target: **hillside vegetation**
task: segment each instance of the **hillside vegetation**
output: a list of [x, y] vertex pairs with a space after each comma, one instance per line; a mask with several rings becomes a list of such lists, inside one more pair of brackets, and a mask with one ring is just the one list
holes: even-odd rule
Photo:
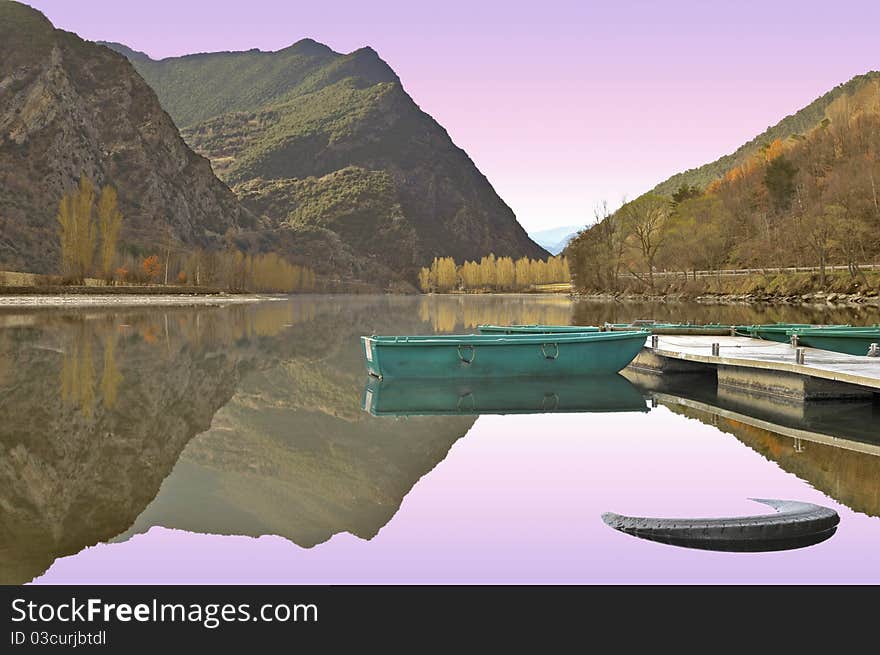
[[[370, 47], [342, 55], [308, 38], [277, 52], [250, 51], [201, 54], [155, 61], [118, 44], [107, 44], [129, 57], [135, 67], [153, 88], [193, 149], [210, 159], [215, 172], [230, 185], [246, 207], [258, 216], [258, 232], [267, 231], [299, 252], [313, 252], [315, 230], [333, 233], [345, 252], [327, 253], [332, 260], [347, 259], [348, 273], [416, 281], [418, 269], [440, 255], [475, 260], [492, 252], [499, 256], [542, 258], [548, 253], [529, 239], [513, 214], [463, 150], [454, 145], [446, 131], [414, 103], [391, 68]], [[246, 238], [261, 240], [261, 233]]]
[[680, 271], [791, 266], [816, 266], [819, 271], [815, 284], [826, 287], [825, 266], [831, 263], [847, 265], [852, 279], [867, 283], [857, 265], [880, 258], [880, 241], [876, 237], [880, 222], [880, 73], [868, 73], [842, 85], [741, 148], [736, 154], [669, 180], [650, 193], [631, 201], [612, 214], [605, 212], [594, 225], [579, 234], [567, 250], [577, 287], [584, 290], [657, 289], [656, 270]]
[[837, 86], [799, 111], [786, 117], [733, 152], [705, 165], [676, 174], [656, 186], [651, 192], [660, 195], [670, 196], [683, 185], [704, 188], [713, 181], [724, 176], [731, 169], [747, 163], [768, 144], [778, 140], [784, 142], [789, 139], [797, 139], [809, 132], [827, 118], [829, 113], [835, 113], [835, 103], [839, 103], [839, 99], [851, 96], [880, 79], [880, 72], [874, 71], [854, 77], [847, 82]]

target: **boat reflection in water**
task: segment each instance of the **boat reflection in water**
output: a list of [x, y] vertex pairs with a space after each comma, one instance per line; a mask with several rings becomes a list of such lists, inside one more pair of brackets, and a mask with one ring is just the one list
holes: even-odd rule
[[506, 414], [604, 412], [647, 412], [648, 408], [641, 391], [620, 374], [603, 376], [546, 378], [444, 379], [401, 379], [381, 380], [371, 377], [366, 384], [363, 396], [363, 409], [376, 416]]

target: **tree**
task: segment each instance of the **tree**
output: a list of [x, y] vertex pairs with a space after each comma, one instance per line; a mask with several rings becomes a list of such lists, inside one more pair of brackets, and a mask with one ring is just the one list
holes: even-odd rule
[[619, 211], [624, 223], [626, 233], [633, 241], [646, 269], [649, 286], [653, 289], [654, 285], [654, 265], [657, 253], [663, 243], [664, 235], [663, 227], [669, 216], [670, 210], [670, 202], [661, 196], [648, 193], [624, 205]]
[[144, 274], [148, 281], [155, 282], [159, 277], [161, 270], [158, 255], [154, 254], [145, 258], [142, 263], [142, 269]]
[[491, 253], [489, 255], [481, 258], [480, 265], [480, 282], [481, 286], [491, 289], [495, 288], [497, 283], [496, 266], [497, 265], [495, 254]]
[[421, 290], [425, 293], [429, 292], [431, 287], [431, 273], [430, 268], [424, 267], [419, 270], [419, 286]]
[[496, 271], [496, 288], [503, 291], [513, 289], [515, 282], [515, 266], [511, 257], [501, 257], [496, 260], [495, 273]]
[[680, 270], [717, 269], [728, 258], [732, 245], [732, 239], [729, 233], [729, 227], [733, 222], [733, 218], [719, 197], [710, 195], [688, 199], [676, 206], [665, 226], [666, 235], [664, 241], [663, 258], [673, 268]]
[[677, 205], [691, 198], [697, 198], [702, 195], [702, 191], [698, 186], [694, 185], [692, 186], [684, 182], [672, 195], [673, 204]]
[[768, 163], [764, 177], [764, 183], [773, 203], [774, 209], [778, 212], [786, 211], [790, 208], [795, 189], [795, 178], [799, 169], [785, 157], [780, 155]]
[[871, 231], [868, 225], [864, 220], [860, 220], [845, 204], [832, 204], [825, 207], [824, 216], [829, 221], [832, 234], [832, 249], [839, 254], [845, 262], [851, 277], [856, 278], [859, 274], [858, 263], [865, 259], [865, 246], [873, 241]]
[[95, 194], [93, 182], [82, 174], [78, 187], [61, 198], [57, 218], [59, 230], [63, 276], [72, 281], [82, 283], [91, 270], [96, 245], [97, 229], [93, 221], [94, 198]]
[[440, 292], [446, 292], [455, 288], [457, 281], [457, 269], [454, 260], [450, 257], [440, 258], [434, 257], [430, 271], [431, 284]]
[[89, 178], [83, 175], [80, 180], [78, 191], [74, 201], [74, 219], [77, 236], [76, 252], [77, 266], [77, 278], [82, 281], [91, 271], [96, 245], [97, 230], [93, 220], [93, 215], [95, 192], [94, 185]]
[[65, 278], [71, 278], [75, 275], [76, 265], [76, 230], [73, 205], [73, 194], [65, 194], [60, 201], [57, 217], [61, 246], [61, 257], [62, 273]]
[[819, 285], [824, 288], [826, 284], [826, 266], [834, 232], [834, 224], [839, 220], [841, 211], [839, 206], [833, 205], [825, 208], [824, 212], [811, 212], [804, 216], [801, 222], [801, 230], [808, 247], [814, 254], [819, 267]]
[[532, 283], [533, 279], [531, 275], [530, 265], [530, 261], [527, 257], [523, 257], [515, 262], [514, 269], [514, 279], [515, 277], [514, 287], [518, 289], [526, 289]]
[[101, 239], [100, 254], [101, 271], [105, 279], [110, 279], [112, 275], [112, 269], [116, 252], [116, 245], [122, 221], [122, 215], [118, 208], [116, 191], [112, 186], [106, 185], [102, 188], [97, 207], [97, 215], [99, 231]]

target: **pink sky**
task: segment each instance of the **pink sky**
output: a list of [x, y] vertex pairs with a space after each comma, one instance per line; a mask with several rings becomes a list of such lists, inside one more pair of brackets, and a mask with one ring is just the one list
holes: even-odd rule
[[202, 51], [282, 48], [306, 36], [344, 53], [369, 44], [394, 68], [417, 103], [446, 127], [455, 142], [467, 151], [529, 231], [589, 221], [596, 203], [604, 199], [614, 206], [643, 192], [670, 175], [728, 153], [766, 128], [852, 76], [880, 67], [877, 34], [880, 6], [876, 0], [798, 1], [679, 2], [552, 0], [525, 2], [447, 0], [443, 3], [343, 0], [321, 3], [272, 0], [153, 0], [148, 2], [32, 0], [56, 25], [90, 39], [119, 41], [158, 58]]

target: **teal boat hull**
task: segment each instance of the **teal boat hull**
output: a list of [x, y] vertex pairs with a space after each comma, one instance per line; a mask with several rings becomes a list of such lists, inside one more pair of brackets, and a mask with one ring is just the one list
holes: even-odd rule
[[478, 325], [478, 331], [482, 334], [559, 334], [599, 332], [600, 328], [593, 326], [571, 326], [537, 325], [513, 325], [507, 326], [485, 325]]
[[615, 333], [591, 333], [552, 335], [531, 334], [511, 335], [443, 335], [400, 337], [374, 336], [361, 338], [366, 367], [369, 374], [381, 378], [487, 378], [609, 375], [616, 373], [628, 365], [642, 348], [648, 335], [643, 331]]
[[780, 323], [778, 324], [741, 326], [737, 326], [736, 331], [737, 335], [742, 336], [746, 336], [757, 339], [773, 341], [783, 343], [788, 343], [791, 338], [792, 331], [797, 329], [817, 327], [810, 324], [788, 324]]
[[665, 323], [653, 323], [646, 321], [642, 321], [636, 324], [617, 324], [605, 323], [605, 331], [624, 331], [636, 329], [648, 329], [652, 334], [661, 335], [691, 335], [714, 336], [731, 336], [734, 332], [735, 326], [724, 324], [687, 324]]
[[847, 330], [839, 330], [825, 329], [792, 331], [797, 335], [799, 345], [851, 355], [867, 356], [872, 344], [880, 344], [880, 330], [861, 330], [854, 328]]
[[365, 387], [362, 404], [364, 410], [376, 416], [455, 415], [556, 413], [595, 412], [648, 412], [645, 400], [640, 391], [620, 374], [610, 376], [558, 377], [523, 379], [505, 378], [467, 379], [381, 380], [371, 376]]

